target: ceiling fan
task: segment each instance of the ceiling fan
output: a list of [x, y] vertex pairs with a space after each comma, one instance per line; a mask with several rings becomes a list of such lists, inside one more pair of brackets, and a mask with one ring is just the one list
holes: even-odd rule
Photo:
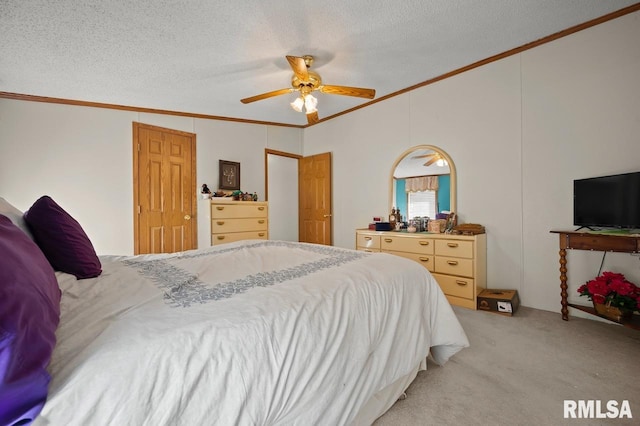
[[436, 163], [436, 165], [441, 167], [444, 166], [449, 165], [447, 161], [441, 154], [437, 152], [427, 154], [423, 155], [418, 155], [411, 158], [415, 159], [428, 158], [428, 159], [423, 165], [427, 167], [435, 163]]
[[309, 69], [313, 63], [314, 59], [312, 55], [305, 55], [301, 57], [291, 56], [285, 56], [288, 62], [293, 71], [293, 75], [291, 81], [291, 88], [281, 89], [246, 98], [240, 100], [245, 104], [297, 91], [301, 94], [291, 105], [293, 109], [299, 112], [305, 111], [309, 125], [318, 122], [317, 100], [311, 93], [316, 90], [327, 94], [344, 95], [372, 99], [375, 97], [375, 89], [360, 88], [345, 86], [323, 85], [319, 74]]

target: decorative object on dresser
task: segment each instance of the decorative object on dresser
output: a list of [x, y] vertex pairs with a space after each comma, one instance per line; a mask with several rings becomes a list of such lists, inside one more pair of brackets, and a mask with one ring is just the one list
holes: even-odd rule
[[470, 235], [456, 235], [439, 233], [427, 233], [387, 232], [373, 231], [366, 229], [357, 229], [356, 234], [356, 249], [371, 252], [384, 252], [408, 258], [422, 264], [435, 278], [451, 304], [477, 310], [477, 294], [486, 287], [486, 234]]
[[452, 234], [470, 235], [485, 234], [485, 228], [483, 225], [470, 223], [463, 224], [457, 225], [453, 227]]
[[444, 232], [446, 225], [446, 220], [444, 219], [436, 219], [428, 222], [427, 228], [428, 232], [433, 233], [440, 233]]
[[203, 184], [202, 186], [201, 195], [203, 199], [210, 199], [212, 195], [212, 193], [207, 184]]
[[235, 162], [223, 160], [219, 160], [219, 188], [226, 190], [240, 190], [240, 162]]
[[391, 230], [395, 229], [396, 225], [398, 222], [399, 221], [397, 212], [395, 207], [392, 207], [391, 214], [390, 212], [389, 219], [390, 228]]
[[268, 202], [254, 202], [232, 201], [214, 199], [211, 202], [211, 245], [215, 245], [242, 240], [251, 239], [268, 239]]

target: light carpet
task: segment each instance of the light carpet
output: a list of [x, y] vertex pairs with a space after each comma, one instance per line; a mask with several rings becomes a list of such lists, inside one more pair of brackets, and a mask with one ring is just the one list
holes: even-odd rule
[[[562, 320], [560, 314], [522, 307], [511, 317], [453, 307], [469, 338], [471, 346], [458, 353], [442, 367], [429, 362], [427, 371], [420, 372], [407, 391], [407, 398], [399, 401], [383, 416], [375, 422], [375, 426], [452, 425], [640, 425], [640, 331], [609, 323], [574, 317], [567, 321]], [[619, 409], [627, 400], [633, 418], [564, 418], [564, 400], [601, 401], [601, 412], [607, 413], [606, 403], [611, 400], [616, 401]]]

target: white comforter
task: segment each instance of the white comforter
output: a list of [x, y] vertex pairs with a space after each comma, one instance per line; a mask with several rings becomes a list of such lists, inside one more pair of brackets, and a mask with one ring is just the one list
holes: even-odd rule
[[387, 254], [371, 254], [331, 247], [272, 241], [245, 241], [190, 252], [126, 257], [102, 257], [103, 274], [95, 279], [77, 281], [73, 276], [57, 273], [63, 294], [61, 323], [57, 333], [58, 342], [49, 369], [52, 375], [49, 398], [35, 425], [348, 425], [373, 394], [414, 369], [429, 353], [440, 364], [469, 343], [445, 296], [429, 273], [417, 263]]

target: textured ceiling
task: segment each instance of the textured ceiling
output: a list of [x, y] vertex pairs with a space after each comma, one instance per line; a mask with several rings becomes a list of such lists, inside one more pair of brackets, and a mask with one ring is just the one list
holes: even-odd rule
[[[635, 4], [637, 0], [333, 0], [323, 2], [271, 0], [108, 0], [0, 0], [0, 91], [13, 93], [287, 124], [306, 125], [305, 114], [293, 111], [288, 105], [294, 98], [293, 93], [245, 105], [239, 99], [290, 86], [291, 73], [284, 55], [315, 55], [314, 68], [326, 84], [375, 88], [377, 98], [394, 93], [481, 60]], [[364, 99], [318, 93], [320, 119], [325, 118], [368, 102]]]

